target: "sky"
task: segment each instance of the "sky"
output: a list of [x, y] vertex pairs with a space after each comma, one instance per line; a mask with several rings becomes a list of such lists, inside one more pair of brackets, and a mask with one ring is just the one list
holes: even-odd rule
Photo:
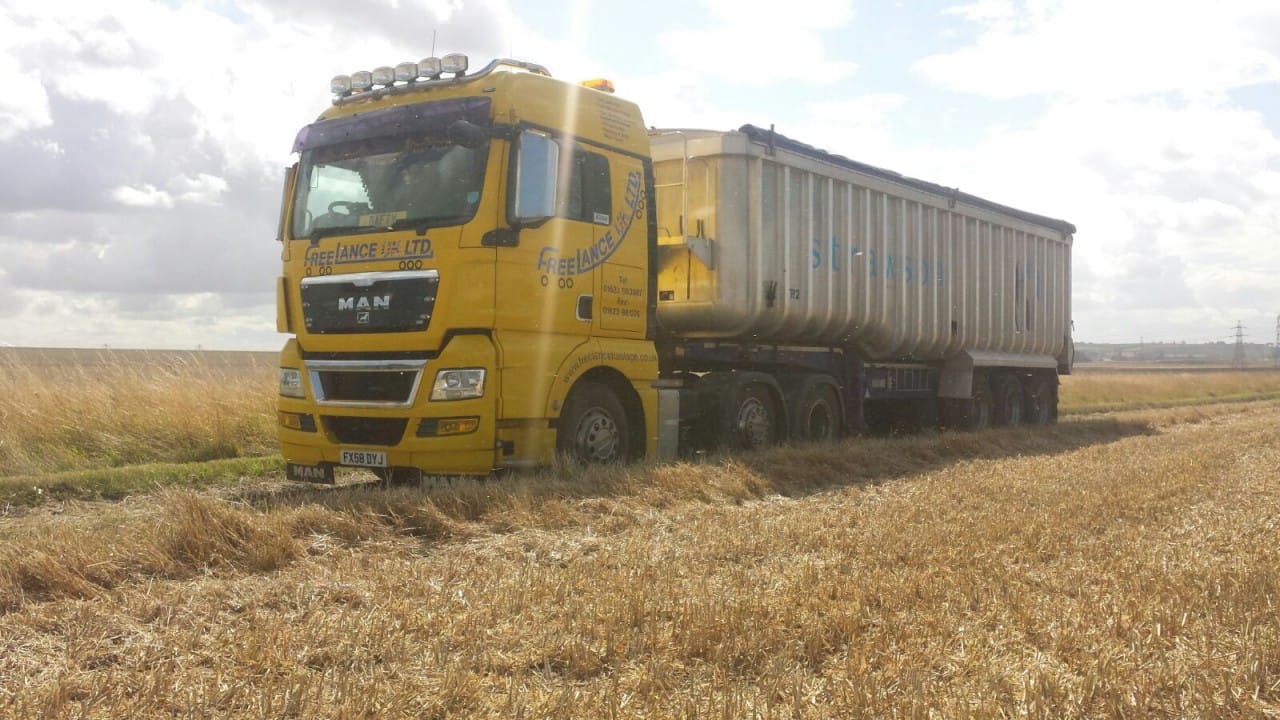
[[449, 52], [469, 54], [473, 67], [507, 56], [539, 63], [567, 81], [607, 76], [621, 96], [638, 102], [649, 126], [733, 129], [749, 122], [842, 155], [1075, 224], [1073, 314], [1077, 342], [1228, 341], [1240, 322], [1249, 342], [1275, 342], [1280, 305], [1280, 2], [1227, 0], [1215, 3], [1132, 0], [980, 0], [976, 2], [836, 0], [649, 0], [642, 4], [583, 0], [113, 0], [109, 3], [36, 0], [0, 1], [0, 346], [278, 349], [285, 339], [275, 331], [274, 282], [281, 269], [276, 235], [283, 176], [295, 132], [329, 105], [328, 80], [337, 74]]

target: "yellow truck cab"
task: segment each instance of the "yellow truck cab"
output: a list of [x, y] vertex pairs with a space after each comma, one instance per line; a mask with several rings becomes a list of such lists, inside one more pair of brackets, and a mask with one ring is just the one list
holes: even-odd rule
[[553, 79], [539, 65], [501, 60], [468, 75], [465, 57], [451, 57], [334, 79], [335, 103], [296, 137], [297, 163], [287, 175], [281, 226], [284, 271], [278, 283], [278, 329], [293, 335], [281, 353], [280, 442], [293, 479], [332, 481], [335, 465], [366, 466], [385, 476], [395, 470], [470, 474], [548, 463], [558, 449], [586, 459], [605, 461], [643, 456], [656, 441], [658, 361], [651, 336], [655, 292], [647, 270], [655, 250], [652, 177], [645, 126], [637, 107], [603, 90]]

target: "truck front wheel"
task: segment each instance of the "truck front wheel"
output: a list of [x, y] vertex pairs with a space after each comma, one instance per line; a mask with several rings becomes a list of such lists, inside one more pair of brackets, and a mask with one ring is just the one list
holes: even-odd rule
[[557, 424], [557, 451], [585, 463], [603, 464], [624, 461], [630, 457], [630, 430], [625, 410], [614, 392], [607, 385], [591, 382], [584, 382], [574, 389], [566, 401]]

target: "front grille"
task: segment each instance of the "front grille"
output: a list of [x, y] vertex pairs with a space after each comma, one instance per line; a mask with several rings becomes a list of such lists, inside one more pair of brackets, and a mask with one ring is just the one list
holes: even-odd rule
[[390, 371], [372, 372], [350, 371], [322, 371], [314, 373], [318, 379], [320, 391], [325, 401], [342, 402], [362, 402], [400, 404], [408, 404], [412, 399], [411, 395], [419, 376], [419, 371]]
[[419, 271], [383, 272], [308, 277], [303, 280], [300, 289], [304, 322], [308, 332], [317, 334], [336, 333], [382, 333], [426, 330], [429, 325], [439, 285], [439, 273], [434, 270]]
[[383, 446], [393, 446], [398, 444], [404, 435], [408, 420], [404, 418], [381, 418], [330, 416], [323, 416], [322, 420], [326, 429], [338, 443]]
[[322, 405], [349, 405], [411, 407], [425, 366], [426, 360], [370, 358], [362, 360], [316, 360], [307, 362], [312, 387], [318, 403]]

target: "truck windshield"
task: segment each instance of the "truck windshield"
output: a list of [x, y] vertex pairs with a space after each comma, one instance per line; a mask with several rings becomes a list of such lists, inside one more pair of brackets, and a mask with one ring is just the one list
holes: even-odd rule
[[466, 148], [429, 135], [404, 135], [382, 137], [310, 149], [303, 152], [292, 214], [291, 237], [317, 239], [325, 235], [373, 232], [389, 229], [439, 227], [464, 223], [473, 217], [480, 199], [488, 147]]

